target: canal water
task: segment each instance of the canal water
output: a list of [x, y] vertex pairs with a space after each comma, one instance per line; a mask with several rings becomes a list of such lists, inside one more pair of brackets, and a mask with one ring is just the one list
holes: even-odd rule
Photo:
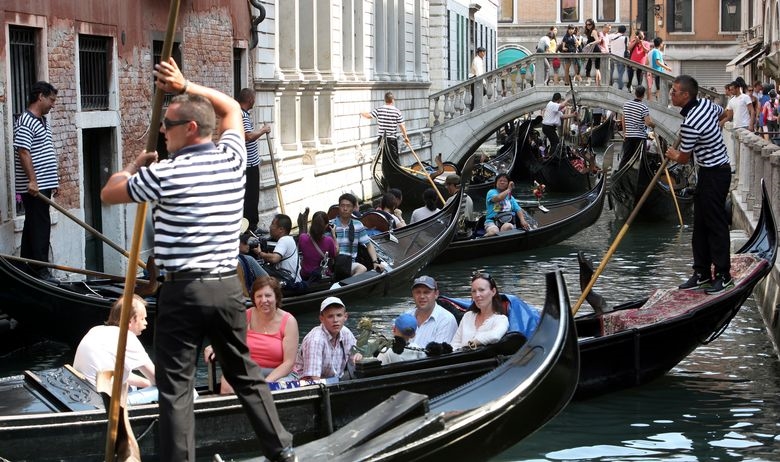
[[[754, 303], [751, 298], [720, 337], [710, 344], [699, 348], [665, 377], [645, 386], [571, 404], [544, 428], [499, 456], [494, 461], [543, 461], [578, 460], [582, 461], [725, 460], [780, 461], [780, 366]], [[605, 208], [601, 218], [592, 226], [560, 244], [533, 251], [427, 268], [424, 272], [438, 279], [443, 293], [454, 296], [468, 296], [471, 272], [477, 269], [489, 272], [503, 291], [517, 293], [532, 304], [542, 306], [544, 298], [544, 272], [561, 268], [564, 272], [573, 303], [578, 295], [576, 252], [582, 250], [599, 262], [623, 224], [615, 222], [613, 212]], [[678, 284], [689, 276], [691, 230], [673, 224], [635, 224], [631, 226], [595, 288], [613, 305], [642, 297], [654, 288], [664, 288]], [[23, 368], [42, 369], [72, 361], [73, 352], [63, 345], [39, 343], [0, 358], [0, 376], [16, 373]], [[351, 315], [348, 324], [352, 328], [361, 316], [372, 317], [376, 330], [388, 330], [396, 314], [411, 307], [408, 290], [400, 290], [387, 297], [350, 304]], [[297, 316], [303, 335], [318, 322], [315, 314]]]

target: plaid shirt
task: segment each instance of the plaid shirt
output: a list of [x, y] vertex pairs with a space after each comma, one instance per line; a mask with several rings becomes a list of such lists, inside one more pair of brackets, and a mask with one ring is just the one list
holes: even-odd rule
[[343, 327], [335, 339], [328, 332], [321, 323], [312, 329], [304, 338], [298, 352], [293, 370], [298, 377], [318, 377], [322, 378], [341, 377], [347, 364], [351, 349], [356, 343], [355, 337], [347, 327]]

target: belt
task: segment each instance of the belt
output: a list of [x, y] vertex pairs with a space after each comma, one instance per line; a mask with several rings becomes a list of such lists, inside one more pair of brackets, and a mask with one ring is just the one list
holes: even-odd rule
[[164, 281], [169, 282], [177, 282], [201, 280], [205, 281], [212, 280], [219, 280], [237, 277], [237, 271], [228, 271], [213, 273], [214, 272], [198, 271], [180, 271], [178, 272], [167, 272], [164, 276]]
[[700, 166], [700, 169], [713, 171], [716, 170], [727, 170], [731, 171], [731, 166], [729, 163], [725, 163], [720, 165], [711, 167]]

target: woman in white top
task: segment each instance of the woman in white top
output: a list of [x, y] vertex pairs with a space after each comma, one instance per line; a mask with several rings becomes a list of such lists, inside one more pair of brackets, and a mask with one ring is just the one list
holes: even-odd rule
[[488, 273], [476, 272], [472, 279], [471, 286], [472, 304], [469, 311], [465, 313], [451, 342], [454, 351], [464, 347], [475, 348], [479, 346], [498, 342], [508, 330], [509, 322], [507, 317], [501, 313], [503, 304], [497, 289], [496, 283]]

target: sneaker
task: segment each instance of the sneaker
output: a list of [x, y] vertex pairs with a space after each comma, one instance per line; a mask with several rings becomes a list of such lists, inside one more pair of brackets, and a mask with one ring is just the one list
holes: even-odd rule
[[692, 276], [684, 283], [678, 286], [679, 289], [686, 290], [698, 289], [712, 284], [712, 279], [705, 279], [701, 274], [694, 272]]
[[725, 291], [734, 285], [734, 281], [732, 277], [728, 274], [724, 275], [717, 275], [713, 281], [711, 287], [706, 289], [705, 293], [709, 295], [713, 295], [721, 293]]

